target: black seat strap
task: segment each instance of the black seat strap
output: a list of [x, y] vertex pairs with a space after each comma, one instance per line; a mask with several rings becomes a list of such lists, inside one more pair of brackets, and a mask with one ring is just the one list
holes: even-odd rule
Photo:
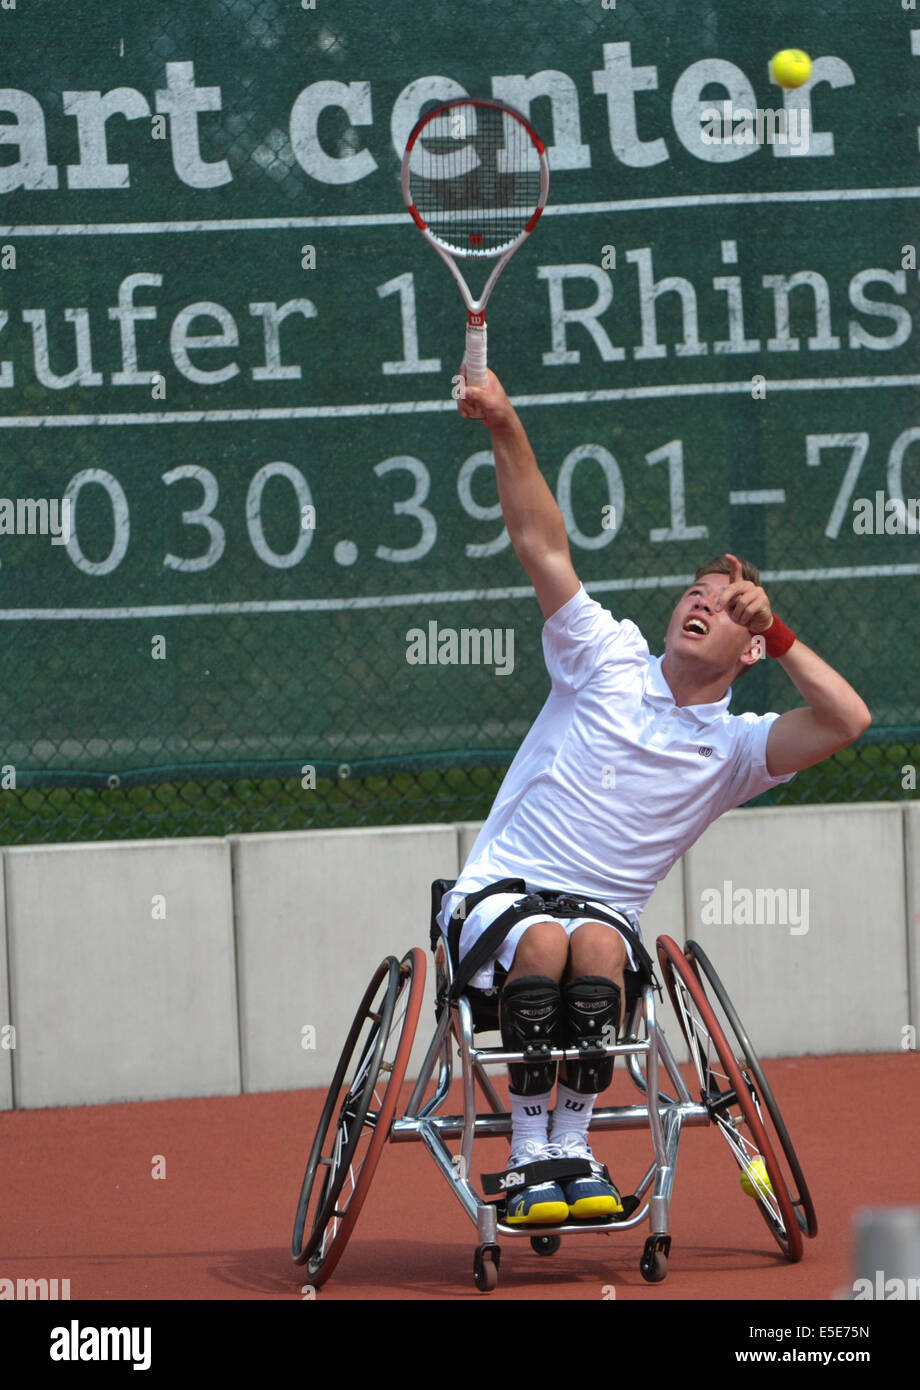
[[[498, 881], [465, 897], [462, 902], [453, 912], [448, 924], [448, 945], [454, 970], [458, 970], [460, 958], [460, 942], [463, 926], [466, 919], [479, 903], [489, 896], [499, 892], [509, 892], [523, 895], [527, 893], [526, 885], [522, 879], [507, 878]], [[500, 945], [512, 923], [510, 918], [508, 925], [497, 939], [497, 946]], [[464, 986], [480, 966], [476, 965], [472, 971], [464, 980]], [[472, 956], [479, 946], [477, 941], [468, 956]], [[493, 923], [484, 935], [489, 935], [497, 924]], [[489, 955], [482, 957], [482, 961], [488, 959]], [[453, 997], [457, 997], [456, 989]]]
[[[523, 881], [518, 879], [504, 879], [469, 895], [450, 918], [448, 943], [455, 969], [451, 995], [456, 999], [486, 962], [494, 956], [513, 926], [524, 917], [545, 912], [548, 916], [568, 918], [586, 916], [615, 927], [628, 942], [644, 983], [656, 983], [652, 961], [638, 934], [625, 918], [596, 908], [586, 900], [560, 890], [542, 889], [529, 893]], [[498, 916], [481, 935], [462, 959], [458, 959], [460, 937], [464, 922], [474, 908], [487, 897], [497, 892], [520, 892], [524, 896]]]

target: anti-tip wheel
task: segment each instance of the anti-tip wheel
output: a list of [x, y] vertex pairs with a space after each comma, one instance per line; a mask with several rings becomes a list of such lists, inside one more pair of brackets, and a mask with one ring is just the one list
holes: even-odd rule
[[664, 1236], [649, 1236], [646, 1241], [639, 1267], [641, 1275], [647, 1282], [652, 1283], [662, 1282], [667, 1275], [670, 1244], [670, 1237]]
[[474, 1280], [478, 1290], [484, 1292], [492, 1292], [498, 1285], [499, 1268], [501, 1251], [497, 1244], [477, 1246], [474, 1258]]

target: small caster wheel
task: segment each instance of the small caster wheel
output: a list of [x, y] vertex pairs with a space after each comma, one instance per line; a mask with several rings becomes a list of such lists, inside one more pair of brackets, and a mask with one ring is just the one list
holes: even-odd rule
[[654, 1283], [663, 1281], [667, 1274], [669, 1253], [671, 1240], [669, 1236], [650, 1236], [646, 1241], [639, 1268], [642, 1276], [647, 1282]]
[[485, 1245], [477, 1247], [474, 1258], [474, 1280], [478, 1290], [484, 1292], [491, 1292], [497, 1287], [500, 1259], [500, 1247], [496, 1245]]
[[532, 1248], [538, 1255], [545, 1256], [551, 1256], [557, 1252], [561, 1244], [561, 1237], [556, 1235], [531, 1236], [531, 1244]]

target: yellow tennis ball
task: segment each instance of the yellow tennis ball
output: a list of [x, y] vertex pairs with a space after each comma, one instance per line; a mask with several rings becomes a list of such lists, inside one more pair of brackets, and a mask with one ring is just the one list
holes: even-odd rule
[[[764, 1190], [769, 1193], [773, 1192], [764, 1159], [759, 1156], [750, 1162], [750, 1168], [742, 1171], [740, 1182], [741, 1188], [747, 1195], [756, 1198], [762, 1194]], [[752, 1175], [762, 1185], [759, 1189], [752, 1180]]]
[[812, 63], [808, 54], [799, 49], [786, 49], [774, 55], [770, 62], [771, 73], [775, 81], [784, 88], [793, 89], [800, 87], [807, 81], [811, 73]]

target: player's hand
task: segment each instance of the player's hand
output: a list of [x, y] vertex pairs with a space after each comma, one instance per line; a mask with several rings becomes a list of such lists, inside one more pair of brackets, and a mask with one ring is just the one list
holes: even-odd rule
[[458, 399], [458, 409], [464, 418], [481, 420], [490, 430], [507, 426], [515, 417], [515, 411], [497, 377], [492, 371], [487, 369], [487, 377], [485, 385], [481, 387], [473, 387], [466, 382], [466, 364], [461, 365]]
[[772, 623], [773, 616], [769, 601], [763, 588], [743, 579], [741, 562], [736, 556], [726, 553], [730, 568], [729, 584], [724, 587], [714, 602], [715, 610], [725, 609], [733, 621], [744, 627], [753, 634], [764, 633]]

